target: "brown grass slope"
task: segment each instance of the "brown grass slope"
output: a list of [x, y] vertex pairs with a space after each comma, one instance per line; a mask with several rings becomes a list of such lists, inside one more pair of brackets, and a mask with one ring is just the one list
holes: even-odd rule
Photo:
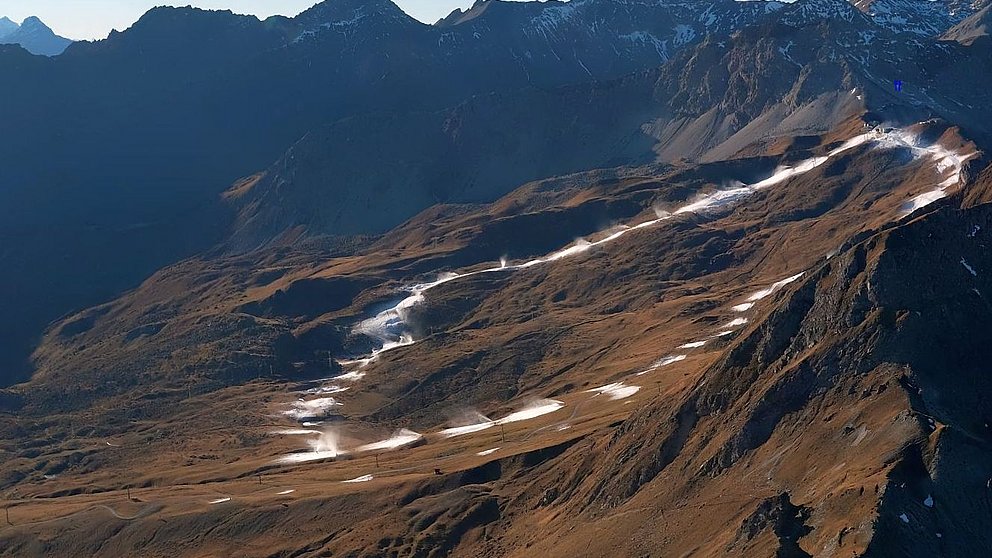
[[[420, 447], [309, 465], [274, 466], [274, 458], [301, 448], [301, 439], [266, 434], [289, 421], [278, 416], [310, 376], [328, 374], [327, 352], [361, 350], [368, 343], [350, 333], [350, 324], [409, 282], [504, 255], [523, 260], [620, 221], [647, 219], [733, 177], [757, 179], [776, 165], [771, 157], [694, 166], [600, 171], [531, 184], [492, 205], [430, 211], [371, 244], [333, 251], [272, 250], [245, 257], [193, 261], [165, 270], [132, 294], [54, 325], [37, 354], [41, 372], [32, 383], [5, 394], [3, 429], [1, 478], [14, 525], [0, 529], [6, 555], [495, 556], [676, 555], [979, 555], [987, 552], [990, 513], [983, 489], [988, 468], [987, 381], [981, 371], [988, 344], [984, 236], [988, 230], [989, 171], [948, 201], [900, 221], [900, 205], [935, 183], [931, 163], [864, 146], [720, 214], [673, 219], [574, 258], [502, 276], [453, 282], [431, 292], [413, 321], [420, 343], [388, 353], [369, 367], [364, 382], [339, 396], [350, 437], [370, 439], [404, 425], [429, 434], [469, 407], [497, 417], [536, 397], [556, 397], [567, 404], [559, 413], [462, 438], [429, 437]], [[757, 290], [804, 270], [806, 276], [745, 314], [750, 324], [699, 349], [679, 350], [678, 345], [710, 337], [737, 314], [729, 308]], [[584, 391], [619, 379], [642, 389], [628, 399], [613, 401]], [[810, 153], [791, 151], [785, 156], [797, 161], [852, 133], [845, 130], [810, 142]], [[636, 377], [660, 357], [681, 352], [689, 356], [679, 363]], [[371, 483], [341, 484], [372, 472]]]

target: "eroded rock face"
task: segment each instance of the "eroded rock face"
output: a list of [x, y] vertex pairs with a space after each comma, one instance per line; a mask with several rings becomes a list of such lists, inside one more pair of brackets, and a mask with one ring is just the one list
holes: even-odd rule
[[[837, 405], [870, 414], [881, 413], [894, 390], [900, 393], [892, 424], [882, 419], [873, 426], [851, 422], [845, 424], [837, 441], [815, 460], [793, 463], [807, 472], [787, 489], [805, 493], [803, 518], [811, 523], [777, 551], [783, 556], [816, 554], [827, 537], [820, 532], [841, 516], [851, 523], [831, 545], [833, 549], [861, 529], [856, 547], [870, 556], [980, 552], [990, 544], [984, 537], [967, 534], [972, 528], [981, 533], [992, 519], [987, 512], [967, 512], [967, 520], [950, 520], [933, 502], [946, 497], [945, 506], [971, 510], [980, 503], [989, 451], [989, 376], [984, 373], [992, 315], [982, 293], [991, 286], [980, 270], [991, 264], [981, 233], [990, 223], [991, 209], [985, 205], [962, 211], [950, 207], [882, 233], [845, 251], [808, 276], [769, 316], [709, 371], [681, 405], [641, 412], [618, 429], [610, 444], [610, 469], [596, 501], [615, 507], [654, 484], [685, 478], [684, 491], [722, 476], [733, 478], [743, 474], [777, 476], [790, 458], [780, 457], [779, 471], [750, 469], [782, 441], [783, 432], [794, 432], [794, 443], [805, 444], [825, 428], [836, 428]], [[865, 532], [872, 515], [859, 518], [835, 507], [843, 489], [822, 476], [821, 464], [844, 464], [847, 486], [857, 483], [850, 465], [865, 458], [886, 464], [883, 479], [857, 487], [859, 497], [878, 503], [875, 527]], [[738, 541], [729, 546], [739, 552], [765, 526], [778, 522], [775, 532], [783, 542], [781, 518], [795, 518], [797, 510], [765, 502], [743, 523]], [[878, 429], [891, 439], [881, 444]], [[832, 493], [809, 498], [819, 490]], [[875, 441], [864, 445], [869, 432]], [[872, 421], [862, 413], [859, 421]]]

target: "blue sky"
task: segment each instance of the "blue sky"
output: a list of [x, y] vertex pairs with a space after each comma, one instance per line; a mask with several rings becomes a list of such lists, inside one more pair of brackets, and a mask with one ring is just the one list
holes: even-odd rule
[[[0, 0], [0, 17], [7, 16], [18, 23], [28, 16], [37, 15], [58, 33], [72, 39], [87, 39], [104, 38], [111, 29], [123, 30], [130, 26], [148, 9], [157, 5], [192, 5], [209, 9], [229, 9], [239, 13], [250, 13], [263, 17], [277, 14], [293, 16], [314, 4], [319, 0]], [[464, 8], [472, 4], [474, 0], [393, 0], [405, 11], [412, 16], [426, 22], [433, 22], [459, 7]]]

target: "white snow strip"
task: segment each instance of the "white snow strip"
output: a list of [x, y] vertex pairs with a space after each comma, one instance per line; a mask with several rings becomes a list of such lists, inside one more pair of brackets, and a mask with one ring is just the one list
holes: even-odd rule
[[300, 420], [307, 418], [322, 416], [334, 407], [342, 405], [337, 400], [331, 397], [324, 397], [307, 401], [307, 400], [300, 399], [292, 404], [292, 408], [283, 412], [284, 415]]
[[360, 483], [372, 481], [375, 478], [371, 475], [364, 475], [350, 480], [340, 481], [343, 483]]
[[284, 490], [277, 493], [275, 494], [278, 495], [287, 495], [295, 492], [295, 489], [287, 489], [289, 490]]
[[227, 502], [231, 501], [232, 498], [228, 497], [223, 497], [225, 498], [221, 498], [213, 500], [208, 502], [208, 504], [213, 505]]
[[732, 328], [742, 326], [748, 323], [748, 318], [737, 318], [721, 326], [721, 329]]
[[754, 305], [753, 301], [732, 306], [732, 310], [735, 312], [744, 312], [750, 310]]
[[[365, 377], [366, 373], [358, 371], [353, 371], [333, 378], [333, 380], [340, 381], [357, 381]], [[371, 359], [362, 359], [358, 361], [339, 361], [339, 364], [346, 365], [346, 364], [361, 363], [360, 367], [371, 362]]]
[[718, 191], [704, 196], [697, 201], [687, 205], [675, 211], [675, 215], [693, 212], [705, 212], [724, 207], [732, 204], [759, 191], [779, 184], [793, 177], [804, 174], [822, 165], [831, 158], [865, 143], [874, 138], [871, 134], [862, 134], [847, 141], [824, 156], [814, 157], [791, 167], [778, 167], [770, 177], [750, 185], [741, 185], [731, 189]]
[[791, 167], [779, 167], [770, 177], [751, 185], [741, 184], [737, 187], [708, 194], [672, 212], [658, 212], [658, 218], [633, 225], [622, 225], [613, 232], [598, 240], [578, 239], [573, 244], [544, 257], [531, 260], [521, 264], [511, 265], [501, 259], [500, 266], [467, 273], [445, 273], [434, 281], [415, 285], [407, 289], [410, 294], [395, 305], [360, 323], [354, 328], [355, 332], [364, 334], [383, 342], [382, 348], [361, 359], [343, 362], [341, 364], [365, 366], [387, 351], [415, 343], [406, 328], [406, 322], [411, 308], [425, 301], [425, 292], [454, 280], [487, 273], [521, 270], [585, 253], [594, 247], [612, 242], [632, 231], [653, 226], [676, 215], [698, 212], [705, 212], [734, 203], [756, 192], [779, 184], [795, 176], [806, 173], [820, 166], [833, 157], [876, 138], [874, 134], [869, 133], [854, 137], [824, 156], [815, 157]]
[[289, 464], [329, 459], [335, 459], [348, 453], [346, 450], [341, 449], [338, 434], [332, 430], [331, 431], [319, 432], [320, 436], [314, 439], [308, 439], [307, 444], [311, 447], [312, 451], [306, 452], [301, 452], [290, 454], [279, 459], [276, 463]]
[[950, 150], [938, 144], [922, 146], [917, 136], [904, 130], [895, 130], [879, 139], [883, 145], [906, 148], [910, 150], [915, 157], [928, 157], [934, 160], [936, 172], [943, 180], [932, 190], [916, 196], [904, 204], [900, 209], [901, 216], [906, 216], [947, 196], [947, 189], [960, 184], [962, 180], [962, 176], [964, 165], [968, 160], [976, 156], [974, 152], [965, 154]]
[[416, 442], [424, 437], [420, 434], [408, 429], [402, 429], [391, 437], [385, 440], [360, 446], [355, 450], [356, 452], [379, 451], [398, 449]]
[[655, 370], [686, 359], [688, 355], [671, 355], [660, 359], [654, 363], [646, 370], [637, 374], [637, 376], [643, 375]]
[[282, 457], [276, 462], [283, 464], [292, 464], [331, 459], [336, 459], [347, 452], [328, 450], [323, 451], [317, 451], [293, 453]]
[[974, 268], [968, 264], [964, 258], [961, 258], [960, 262], [963, 267], [974, 276], [977, 277], [978, 275]]
[[497, 424], [506, 424], [530, 420], [557, 411], [565, 406], [564, 402], [548, 399], [536, 401], [517, 412], [512, 413], [503, 418], [496, 421]]
[[658, 368], [666, 366], [686, 359], [688, 355], [674, 355], [665, 357], [655, 362], [652, 366], [652, 368]]
[[[944, 189], [960, 182], [963, 163], [976, 154], [961, 155], [937, 145], [922, 147], [917, 146], [915, 137], [905, 131], [882, 132], [875, 130], [851, 138], [825, 155], [808, 159], [793, 166], [783, 166], [776, 169], [770, 177], [750, 185], [739, 183], [732, 188], [707, 194], [673, 212], [657, 212], [657, 218], [632, 225], [622, 225], [598, 240], [578, 239], [573, 244], [546, 256], [511, 266], [503, 259], [498, 266], [467, 273], [446, 273], [431, 282], [414, 285], [404, 290], [410, 294], [393, 306], [361, 322], [354, 328], [355, 332], [367, 335], [382, 342], [382, 347], [363, 358], [342, 362], [342, 365], [364, 367], [389, 350], [410, 345], [415, 342], [407, 326], [410, 309], [424, 302], [426, 293], [434, 288], [454, 280], [486, 273], [506, 272], [525, 269], [585, 253], [594, 247], [615, 241], [631, 231], [650, 227], [679, 215], [696, 212], [702, 213], [730, 205], [761, 190], [772, 187], [817, 168], [836, 156], [870, 141], [876, 141], [881, 147], [910, 147], [915, 155], [929, 155], [937, 159], [939, 172], [948, 176], [938, 187]], [[784, 282], [753, 295], [747, 302], [753, 302], [769, 295]], [[364, 375], [359, 372], [351, 371], [335, 380], [358, 380]], [[798, 279], [802, 273], [786, 281]]]
[[496, 452], [501, 448], [497, 447], [495, 448], [489, 449], [478, 452], [477, 453], [476, 455], [481, 456], [487, 456], [492, 454]]
[[303, 429], [286, 429], [282, 430], [276, 430], [269, 433], [272, 435], [320, 435], [323, 433], [319, 430]]
[[947, 196], [946, 191], [942, 188], [938, 188], [931, 191], [920, 194], [904, 204], [901, 208], [901, 213], [904, 215], [908, 215], [937, 201]]
[[903, 522], [908, 524], [910, 521], [908, 517], [905, 513], [904, 513], [899, 516], [899, 517]]
[[718, 338], [727, 336], [732, 334], [735, 332], [732, 330], [725, 330], [727, 331], [722, 331], [714, 335], [714, 338]]
[[696, 342], [692, 342], [681, 345], [677, 348], [682, 349], [689, 349], [703, 347], [706, 343], [706, 341], [698, 341]]
[[448, 428], [440, 431], [440, 435], [449, 438], [482, 431], [497, 425], [494, 421], [489, 421], [480, 423], [456, 427]]
[[611, 400], [618, 400], [625, 399], [634, 395], [641, 389], [640, 386], [633, 386], [627, 385], [621, 382], [619, 382], [588, 390], [585, 393], [595, 393], [598, 395], [605, 395]]
[[334, 385], [328, 386], [322, 386], [308, 389], [302, 393], [311, 394], [331, 394], [338, 393], [346, 391], [350, 389], [349, 387], [345, 387]]
[[777, 282], [768, 287], [753, 294], [747, 299], [749, 302], [753, 302], [764, 299], [777, 291], [783, 287], [801, 278], [806, 272], [802, 272]]

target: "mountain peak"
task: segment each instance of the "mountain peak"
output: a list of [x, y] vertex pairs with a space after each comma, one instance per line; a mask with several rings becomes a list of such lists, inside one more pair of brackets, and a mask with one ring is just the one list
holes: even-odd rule
[[37, 16], [30, 16], [22, 21], [21, 27], [42, 27], [46, 29], [51, 29]]
[[301, 33], [297, 40], [317, 36], [328, 30], [347, 33], [353, 33], [356, 29], [370, 26], [418, 26], [423, 25], [408, 15], [390, 0], [326, 0], [297, 16], [293, 21], [300, 26]]
[[49, 56], [54, 56], [62, 53], [73, 41], [59, 36], [37, 16], [32, 16], [25, 19], [19, 26], [6, 17], [0, 20], [0, 42], [7, 44], [18, 44], [33, 54]]
[[799, 0], [790, 4], [782, 11], [781, 22], [789, 26], [800, 27], [819, 22], [826, 21], [838, 22], [845, 28], [856, 29], [875, 26], [873, 20], [866, 14], [860, 11], [847, 0]]
[[381, 17], [411, 19], [392, 0], [326, 0], [299, 14], [296, 19], [301, 22], [315, 24], [332, 24], [355, 23], [367, 17]]
[[0, 18], [0, 38], [2, 38], [17, 30], [20, 26], [9, 18], [5, 16]]
[[557, 7], [563, 3], [553, 0], [542, 2], [520, 2], [501, 0], [476, 0], [472, 6], [464, 11], [457, 9], [447, 16], [437, 22], [437, 26], [454, 26], [484, 17], [513, 17], [513, 14], [528, 13], [537, 18], [545, 9]]
[[945, 33], [941, 38], [945, 40], [955, 41], [965, 45], [970, 45], [980, 38], [989, 36], [989, 29], [992, 28], [992, 6], [987, 6], [970, 17], [962, 21]]
[[982, 1], [958, 0], [860, 0], [853, 3], [857, 8], [869, 16], [878, 24], [896, 32], [906, 32], [926, 36], [937, 36], [966, 19], [981, 8]]
[[230, 10], [207, 10], [190, 6], [175, 7], [171, 6], [158, 6], [150, 9], [142, 15], [133, 27], [170, 27], [177, 23], [188, 24], [192, 22], [197, 22], [226, 20], [234, 17], [258, 19], [254, 16], [237, 16]]

